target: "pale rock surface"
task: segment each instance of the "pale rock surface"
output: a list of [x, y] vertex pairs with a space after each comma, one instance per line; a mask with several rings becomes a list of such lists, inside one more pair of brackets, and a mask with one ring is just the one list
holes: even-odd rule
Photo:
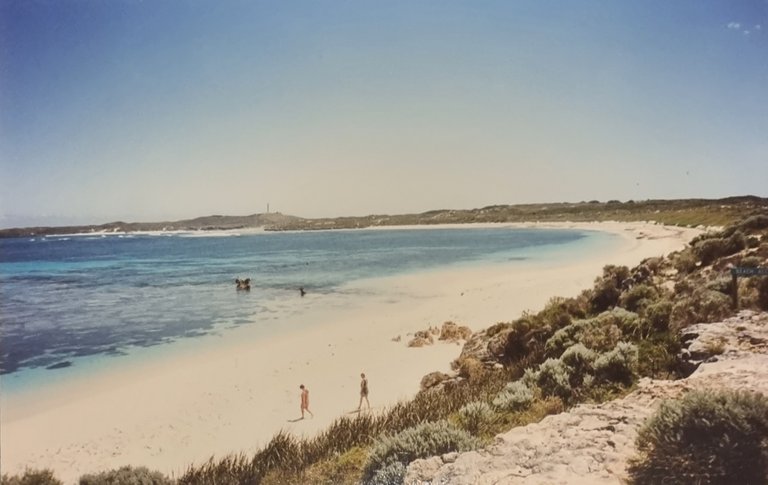
[[[540, 422], [511, 430], [496, 437], [495, 442], [485, 450], [446, 455], [413, 462], [408, 468], [405, 483], [409, 485], [422, 484], [488, 485], [495, 484], [555, 485], [560, 484], [618, 485], [624, 483], [628, 458], [634, 456], [637, 430], [664, 398], [674, 398], [691, 389], [736, 389], [758, 391], [768, 395], [768, 314], [743, 311], [736, 316], [717, 323], [695, 325], [685, 330], [690, 343], [688, 351], [704, 361], [690, 377], [676, 381], [656, 381], [643, 378], [635, 391], [621, 399], [597, 405], [579, 405], [567, 412], [547, 417]], [[708, 352], [721, 346], [723, 354], [708, 356]]]

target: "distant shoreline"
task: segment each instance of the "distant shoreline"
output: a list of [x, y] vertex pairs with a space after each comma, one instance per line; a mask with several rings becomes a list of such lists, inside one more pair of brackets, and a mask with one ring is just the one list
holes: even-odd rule
[[150, 222], [116, 222], [88, 225], [29, 227], [0, 229], [0, 238], [27, 237], [38, 237], [52, 235], [142, 233], [248, 231], [258, 229], [265, 231], [302, 231], [356, 229], [403, 226], [481, 223], [557, 223], [603, 221], [640, 222], [644, 221], [686, 227], [711, 226], [724, 226], [748, 214], [768, 210], [768, 198], [747, 195], [717, 199], [682, 199], [664, 200], [589, 202], [497, 205], [474, 209], [436, 210], [415, 214], [354, 216], [328, 218], [306, 218], [273, 212], [238, 216], [213, 215], [178, 221]]

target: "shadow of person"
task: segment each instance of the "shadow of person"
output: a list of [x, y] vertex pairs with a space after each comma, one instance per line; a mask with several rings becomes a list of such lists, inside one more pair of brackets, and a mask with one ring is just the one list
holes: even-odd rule
[[302, 417], [298, 417], [300, 418], [286, 420], [288, 421], [286, 422], [293, 423], [300, 421], [305, 419]]

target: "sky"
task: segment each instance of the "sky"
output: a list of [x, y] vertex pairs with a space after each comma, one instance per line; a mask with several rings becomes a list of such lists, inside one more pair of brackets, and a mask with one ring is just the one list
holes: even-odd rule
[[214, 214], [245, 215], [269, 210], [306, 217], [409, 213], [438, 209], [466, 209], [498, 204], [768, 195], [768, 0], [610, 0], [410, 1], [82, 0], [0, 0], [0, 227], [171, 220]]

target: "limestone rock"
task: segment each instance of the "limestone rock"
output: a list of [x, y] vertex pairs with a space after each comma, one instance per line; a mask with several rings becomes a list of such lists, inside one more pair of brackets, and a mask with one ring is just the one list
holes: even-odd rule
[[468, 340], [472, 334], [471, 328], [465, 326], [461, 326], [451, 321], [443, 323], [438, 340], [446, 340], [451, 342], [455, 342], [461, 340]]
[[451, 378], [448, 374], [442, 372], [436, 371], [431, 373], [424, 376], [421, 381], [420, 385], [422, 390], [428, 389], [434, 387]]

